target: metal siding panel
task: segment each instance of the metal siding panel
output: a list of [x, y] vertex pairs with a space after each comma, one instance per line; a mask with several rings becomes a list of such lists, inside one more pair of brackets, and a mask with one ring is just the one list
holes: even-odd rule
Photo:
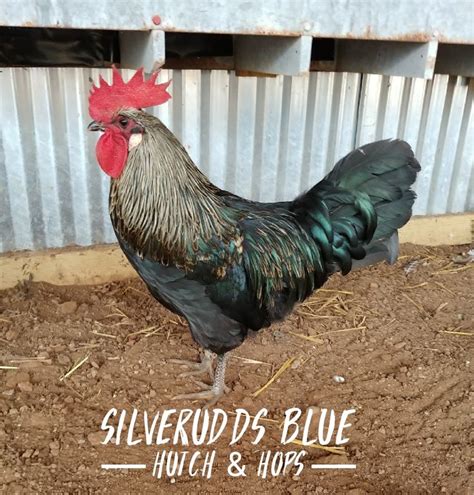
[[425, 98], [423, 113], [427, 116], [423, 120], [420, 139], [418, 140], [417, 153], [417, 157], [422, 165], [422, 169], [418, 177], [416, 190], [418, 195], [416, 206], [416, 212], [419, 214], [429, 214], [429, 203], [430, 189], [432, 186], [435, 169], [437, 147], [440, 135], [442, 131], [443, 110], [447, 92], [448, 76], [440, 76], [428, 82], [427, 87], [429, 91], [430, 98]]
[[4, 151], [3, 148], [3, 140], [0, 138], [0, 252], [11, 251], [15, 246], [15, 240], [12, 235], [13, 231], [12, 216], [10, 205], [9, 191], [7, 181], [7, 174]]
[[283, 190], [282, 196], [277, 199], [281, 200], [291, 200], [301, 192], [300, 187], [300, 179], [302, 171], [302, 165], [304, 141], [304, 132], [306, 121], [307, 95], [308, 89], [309, 75], [298, 77], [291, 77], [291, 87], [290, 102], [287, 126], [287, 153], [284, 162], [281, 163], [282, 167], [283, 176], [282, 180]]
[[344, 87], [343, 94], [344, 102], [342, 106], [343, 109], [342, 118], [340, 125], [341, 130], [339, 140], [338, 154], [342, 156], [354, 149], [355, 141], [355, 133], [357, 125], [357, 113], [360, 91], [360, 84], [361, 78], [360, 74], [346, 73], [343, 75], [344, 81]]
[[310, 72], [308, 81], [307, 98], [306, 124], [305, 126], [303, 138], [304, 139], [303, 146], [303, 152], [299, 185], [299, 190], [301, 191], [309, 189], [308, 177], [310, 172], [313, 147], [312, 145], [314, 129], [316, 95], [317, 86], [316, 85], [316, 73], [311, 74]]
[[54, 155], [56, 167], [56, 174], [57, 193], [55, 197], [58, 201], [57, 205], [59, 210], [63, 240], [64, 245], [74, 244], [76, 240], [74, 224], [74, 212], [72, 204], [70, 200], [72, 194], [71, 190], [73, 186], [70, 181], [70, 167], [75, 165], [69, 161], [68, 141], [65, 131], [67, 127], [67, 117], [65, 105], [64, 93], [68, 83], [63, 70], [47, 71], [51, 95], [50, 100], [51, 109], [49, 113], [51, 117], [51, 138], [53, 142], [52, 151]]
[[427, 82], [422, 79], [406, 79], [403, 90], [405, 99], [402, 99], [402, 106], [401, 113], [397, 135], [408, 142], [416, 150], [421, 126], [423, 105]]
[[74, 217], [74, 225], [75, 243], [88, 245], [92, 243], [91, 221], [89, 205], [90, 201], [88, 173], [88, 150], [86, 146], [85, 128], [88, 116], [83, 109], [82, 100], [86, 99], [82, 96], [88, 92], [83, 83], [80, 68], [69, 71], [64, 70], [62, 74], [65, 80], [64, 95], [66, 118], [65, 137], [67, 141], [68, 162], [70, 166], [69, 180], [71, 189], [71, 195], [70, 199]]
[[[331, 151], [328, 155], [326, 163], [326, 174], [332, 168], [335, 162], [354, 149], [354, 140], [357, 122], [357, 108], [360, 91], [359, 74], [341, 73], [335, 76], [340, 79], [340, 84], [335, 84], [334, 89], [334, 96], [338, 98], [337, 109], [334, 107], [333, 117], [335, 121], [331, 126], [335, 131]], [[335, 91], [338, 87], [338, 92]]]
[[30, 87], [34, 88], [35, 96], [31, 103], [32, 128], [34, 132], [34, 153], [38, 175], [40, 195], [38, 206], [41, 210], [43, 215], [44, 245], [63, 245], [63, 239], [61, 221], [58, 180], [57, 182], [58, 168], [55, 157], [55, 145], [53, 137], [54, 131], [54, 122], [49, 79], [49, 72], [43, 68], [34, 73], [28, 72], [31, 77]]
[[339, 157], [338, 154], [337, 144], [338, 140], [341, 106], [341, 96], [343, 77], [343, 73], [335, 73], [330, 95], [331, 103], [331, 113], [329, 119], [329, 128], [327, 152], [325, 164], [324, 175], [326, 175], [330, 170]]
[[190, 70], [188, 71], [183, 71], [182, 86], [182, 114], [183, 118], [182, 125], [182, 140], [188, 153], [195, 162], [199, 162], [200, 156], [200, 130], [201, 116], [200, 112], [201, 104], [201, 72], [197, 70]]
[[[228, 71], [181, 71], [162, 70], [159, 81], [172, 80], [173, 100], [151, 111], [182, 138], [185, 147], [201, 169], [219, 186], [251, 199], [266, 201], [289, 199], [312, 186], [344, 155], [356, 145], [387, 137], [403, 137], [414, 147], [423, 167], [416, 187], [419, 197], [414, 209], [417, 214], [459, 212], [474, 207], [472, 180], [474, 140], [473, 82], [460, 77], [436, 76], [433, 81], [395, 77], [341, 73], [312, 73], [303, 77], [241, 78]], [[0, 73], [0, 117], [10, 123], [0, 130], [0, 175], [2, 196], [0, 200], [1, 250], [46, 248], [74, 244], [87, 245], [116, 240], [109, 220], [107, 203], [109, 180], [96, 165], [95, 144], [98, 136], [85, 130], [88, 122], [87, 99], [91, 78], [96, 81], [100, 73], [110, 82], [112, 71], [99, 69], [6, 69]], [[134, 72], [122, 71], [126, 80]]]
[[312, 74], [312, 79], [314, 86], [315, 95], [311, 142], [311, 154], [309, 171], [305, 186], [301, 189], [308, 189], [321, 178], [324, 176], [328, 167], [328, 156], [329, 138], [331, 127], [332, 96], [335, 74], [322, 72]]
[[[232, 192], [238, 193], [244, 197], [250, 198], [252, 193], [252, 177], [254, 150], [255, 126], [256, 106], [257, 78], [240, 78], [236, 78], [237, 104], [236, 125], [234, 138], [236, 142], [235, 149], [235, 163], [227, 162], [227, 166], [235, 168], [234, 177], [234, 183], [229, 185]], [[220, 166], [224, 168], [226, 160], [224, 155]]]
[[[239, 77], [238, 79], [233, 72], [229, 74], [229, 101], [228, 112], [227, 133], [228, 143], [227, 164], [225, 176], [224, 189], [231, 191], [235, 183], [237, 156], [237, 141], [235, 137], [237, 133], [238, 107], [239, 103], [238, 98], [238, 91]], [[208, 137], [209, 132], [208, 128], [209, 124], [208, 109], [209, 105], [208, 102], [203, 102], [203, 110], [202, 115], [204, 128], [201, 133], [203, 138], [205, 133], [204, 129], [206, 129]], [[201, 171], [206, 172], [202, 165], [205, 163], [205, 157], [208, 155], [202, 153], [200, 164]], [[207, 149], [210, 142], [207, 137], [206, 142]], [[209, 74], [208, 70], [203, 74]]]
[[[33, 238], [33, 243], [35, 248], [40, 248], [46, 245], [44, 232], [43, 211], [41, 205], [41, 191], [38, 170], [38, 157], [36, 153], [35, 140], [35, 132], [34, 123], [32, 117], [32, 102], [34, 98], [33, 91], [35, 83], [35, 76], [31, 77], [30, 71], [16, 72], [15, 70], [14, 75], [15, 87], [20, 93], [25, 93], [26, 97], [21, 99], [17, 99], [16, 103], [20, 128], [19, 131], [20, 141], [18, 144], [23, 150], [25, 180], [31, 219], [31, 230]], [[15, 209], [12, 214], [16, 215]]]
[[459, 84], [461, 82], [454, 76], [449, 77], [447, 95], [443, 112], [443, 118], [440, 135], [437, 144], [435, 170], [433, 176], [433, 183], [430, 191], [428, 212], [434, 214], [440, 214], [447, 211], [448, 205], [450, 184], [454, 171], [456, 152], [460, 135], [460, 131], [462, 120], [458, 117], [462, 115], [466, 100], [467, 86]]
[[224, 187], [227, 158], [227, 134], [229, 99], [229, 77], [227, 71], [211, 71], [210, 78], [210, 100], [209, 119], [208, 168], [208, 178], [219, 187]]
[[[2, 121], [8, 121], [8, 125], [1, 126], [1, 133], [5, 175], [2, 179], [2, 183], [8, 187], [8, 195], [10, 208], [8, 212], [2, 212], [2, 217], [6, 214], [11, 214], [11, 220], [12, 232], [5, 232], [6, 237], [12, 237], [15, 249], [33, 249], [35, 246], [33, 232], [33, 220], [30, 210], [30, 201], [27, 184], [27, 174], [24, 150], [23, 151], [21, 128], [24, 123], [20, 116], [17, 99], [19, 91], [15, 82], [15, 76], [18, 71], [14, 69], [3, 69], [0, 75], [2, 99], [0, 97], [1, 107], [1, 115]], [[21, 99], [28, 98], [28, 91], [20, 91]]]
[[387, 96], [385, 103], [384, 119], [381, 126], [382, 130], [380, 134], [380, 139], [392, 138], [397, 136], [401, 113], [403, 93], [403, 89], [405, 78], [401, 77], [393, 76], [388, 79]]
[[472, 210], [474, 209], [474, 125], [474, 79], [466, 80], [460, 77], [460, 84], [466, 85], [466, 96], [464, 108], [462, 113], [458, 144], [454, 161], [454, 169], [451, 178], [449, 197], [447, 211], [453, 213]]
[[280, 143], [278, 157], [278, 162], [276, 184], [276, 192], [275, 201], [281, 201], [284, 199], [285, 191], [285, 179], [286, 165], [288, 153], [289, 125], [290, 106], [291, 96], [291, 84], [292, 82], [291, 77], [285, 76], [283, 78], [282, 107], [280, 125]]
[[[169, 103], [162, 105], [149, 109], [150, 113], [151, 113], [160, 119], [168, 128], [172, 129], [173, 119], [173, 105]], [[174, 92], [174, 88], [175, 82], [173, 79], [173, 71], [164, 69], [160, 71], [158, 78], [158, 82], [161, 83], [171, 80], [172, 82], [170, 87], [170, 91]], [[128, 77], [136, 71], [127, 71], [121, 71], [126, 73]]]
[[257, 78], [256, 99], [255, 122], [259, 124], [255, 126], [254, 137], [254, 142], [252, 162], [252, 187], [249, 196], [256, 199], [259, 199], [261, 186], [262, 164], [262, 155], [264, 143], [264, 135], [265, 129], [264, 125], [265, 121], [265, 96], [266, 78]]
[[379, 104], [382, 93], [382, 86], [383, 76], [377, 75], [364, 75], [362, 85], [361, 103], [359, 111], [359, 118], [356, 142], [356, 145], [359, 146], [376, 140], [377, 138], [376, 134], [377, 128]]
[[260, 160], [260, 183], [254, 182], [253, 194], [255, 194], [255, 198], [261, 201], [270, 202], [276, 200], [278, 167], [278, 160], [280, 144], [280, 140], [283, 82], [283, 76], [272, 78], [260, 78], [263, 83], [265, 93], [261, 110], [262, 114], [257, 116], [258, 124], [262, 128], [261, 145], [261, 153], [253, 159]]
[[169, 126], [170, 128], [180, 141], [182, 141], [183, 125], [183, 82], [182, 71], [173, 71], [173, 97], [167, 104], [170, 108], [171, 111], [170, 116], [171, 118]]

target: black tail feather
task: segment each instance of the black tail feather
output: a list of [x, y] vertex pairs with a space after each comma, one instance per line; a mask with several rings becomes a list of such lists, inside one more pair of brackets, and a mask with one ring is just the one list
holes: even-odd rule
[[397, 231], [408, 221], [412, 214], [412, 208], [416, 195], [411, 188], [420, 168], [411, 148], [406, 142], [399, 140], [384, 140], [365, 145], [351, 152], [337, 163], [332, 171], [319, 183], [306, 193], [292, 203], [291, 207], [320, 248], [326, 261], [328, 271], [333, 271], [336, 266], [344, 275], [354, 266], [365, 266], [384, 260], [394, 263], [398, 254], [398, 238]]

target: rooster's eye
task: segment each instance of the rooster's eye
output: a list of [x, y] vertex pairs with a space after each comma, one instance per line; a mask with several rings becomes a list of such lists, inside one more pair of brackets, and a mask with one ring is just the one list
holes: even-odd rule
[[126, 128], [128, 124], [128, 119], [126, 118], [121, 118], [119, 121], [120, 126], [124, 128]]

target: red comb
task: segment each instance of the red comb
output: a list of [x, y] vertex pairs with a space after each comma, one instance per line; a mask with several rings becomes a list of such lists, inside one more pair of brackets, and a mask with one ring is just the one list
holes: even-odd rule
[[143, 68], [138, 69], [131, 79], [125, 84], [120, 73], [114, 66], [113, 68], [113, 80], [111, 86], [100, 76], [98, 86], [92, 86], [89, 98], [89, 114], [94, 120], [101, 121], [108, 121], [119, 109], [128, 108], [140, 109], [165, 103], [171, 97], [166, 90], [171, 81], [160, 84], [155, 84], [159, 72], [154, 72], [147, 81], [144, 79]]

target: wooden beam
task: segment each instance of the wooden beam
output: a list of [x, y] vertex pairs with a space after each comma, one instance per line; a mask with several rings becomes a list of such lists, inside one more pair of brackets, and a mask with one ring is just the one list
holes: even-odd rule
[[291, 37], [271, 36], [234, 36], [235, 67], [236, 71], [246, 71], [270, 74], [281, 74], [294, 76], [309, 72], [311, 58], [312, 36]]
[[[19, 282], [27, 280], [41, 281], [59, 285], [86, 284], [96, 284], [127, 279], [137, 275], [128, 263], [117, 245], [109, 245], [86, 248], [68, 248], [35, 252], [22, 251], [4, 254], [0, 256], [0, 289], [6, 289], [14, 286]], [[400, 242], [405, 243], [411, 243], [431, 246], [468, 244], [474, 241], [474, 212], [465, 214], [424, 217], [414, 217], [400, 232]]]
[[0, 258], [0, 289], [12, 287], [21, 281], [30, 280], [46, 282], [59, 285], [88, 284], [96, 284], [108, 282], [112, 280], [121, 280], [133, 277], [135, 273], [117, 245], [105, 246], [101, 245], [88, 248], [70, 248], [47, 250], [38, 252], [22, 251], [4, 254]]
[[120, 46], [121, 68], [136, 69], [142, 67], [148, 72], [153, 72], [160, 68], [165, 62], [165, 32], [158, 30], [151, 31], [126, 31], [120, 32]]
[[435, 68], [435, 72], [443, 74], [458, 75], [468, 77], [474, 77], [474, 45], [468, 45], [440, 44], [438, 50]]
[[407, 225], [400, 230], [400, 242], [431, 246], [468, 244], [474, 242], [474, 211], [462, 214], [458, 214], [431, 216], [425, 216], [413, 217]]
[[421, 43], [413, 42], [358, 40], [338, 40], [336, 47], [336, 65], [337, 71], [352, 72], [357, 72], [432, 79], [434, 72], [438, 44], [436, 40]]

